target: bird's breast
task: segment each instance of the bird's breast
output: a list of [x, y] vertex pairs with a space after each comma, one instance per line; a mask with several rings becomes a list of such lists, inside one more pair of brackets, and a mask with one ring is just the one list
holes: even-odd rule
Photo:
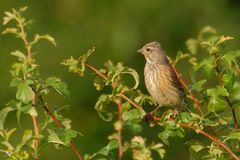
[[145, 84], [148, 91], [158, 104], [161, 105], [173, 106], [178, 105], [179, 101], [180, 101], [179, 97], [179, 93], [178, 89], [174, 86], [172, 84], [171, 74], [169, 69], [168, 66], [164, 65], [149, 65], [147, 63], [144, 70]]

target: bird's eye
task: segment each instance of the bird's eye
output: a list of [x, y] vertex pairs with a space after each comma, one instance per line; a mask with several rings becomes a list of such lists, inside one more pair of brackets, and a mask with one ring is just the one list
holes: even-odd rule
[[150, 52], [150, 48], [145, 49], [148, 51], [146, 52]]

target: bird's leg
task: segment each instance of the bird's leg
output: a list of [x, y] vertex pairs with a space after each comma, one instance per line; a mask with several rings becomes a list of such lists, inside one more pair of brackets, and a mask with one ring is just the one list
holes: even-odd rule
[[146, 118], [147, 123], [149, 123], [153, 120], [154, 112], [156, 112], [161, 106], [160, 105], [152, 111], [146, 114], [145, 118]]
[[177, 109], [175, 108], [173, 111], [173, 117], [175, 118], [179, 113]]

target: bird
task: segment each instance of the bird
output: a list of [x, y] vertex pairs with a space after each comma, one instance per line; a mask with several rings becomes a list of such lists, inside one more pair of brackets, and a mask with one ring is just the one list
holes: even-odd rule
[[172, 66], [169, 61], [167, 56], [165, 52], [162, 48], [159, 42], [155, 41], [154, 41], [144, 45], [141, 49], [137, 50], [137, 52], [141, 54], [145, 57], [146, 61], [144, 69], [144, 77], [145, 85], [148, 91], [152, 97], [154, 101], [158, 104], [158, 107], [153, 111], [148, 114], [147, 115], [146, 119], [151, 117], [155, 111], [157, 111], [160, 107], [165, 106], [169, 106], [173, 108], [178, 113], [179, 110], [184, 111], [190, 111], [189, 107], [186, 100], [186, 95], [182, 86]]

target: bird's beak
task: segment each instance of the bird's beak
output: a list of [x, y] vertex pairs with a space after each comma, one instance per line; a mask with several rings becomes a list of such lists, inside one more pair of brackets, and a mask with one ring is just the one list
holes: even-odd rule
[[139, 52], [137, 53], [143, 54], [143, 48], [140, 49], [136, 51]]

